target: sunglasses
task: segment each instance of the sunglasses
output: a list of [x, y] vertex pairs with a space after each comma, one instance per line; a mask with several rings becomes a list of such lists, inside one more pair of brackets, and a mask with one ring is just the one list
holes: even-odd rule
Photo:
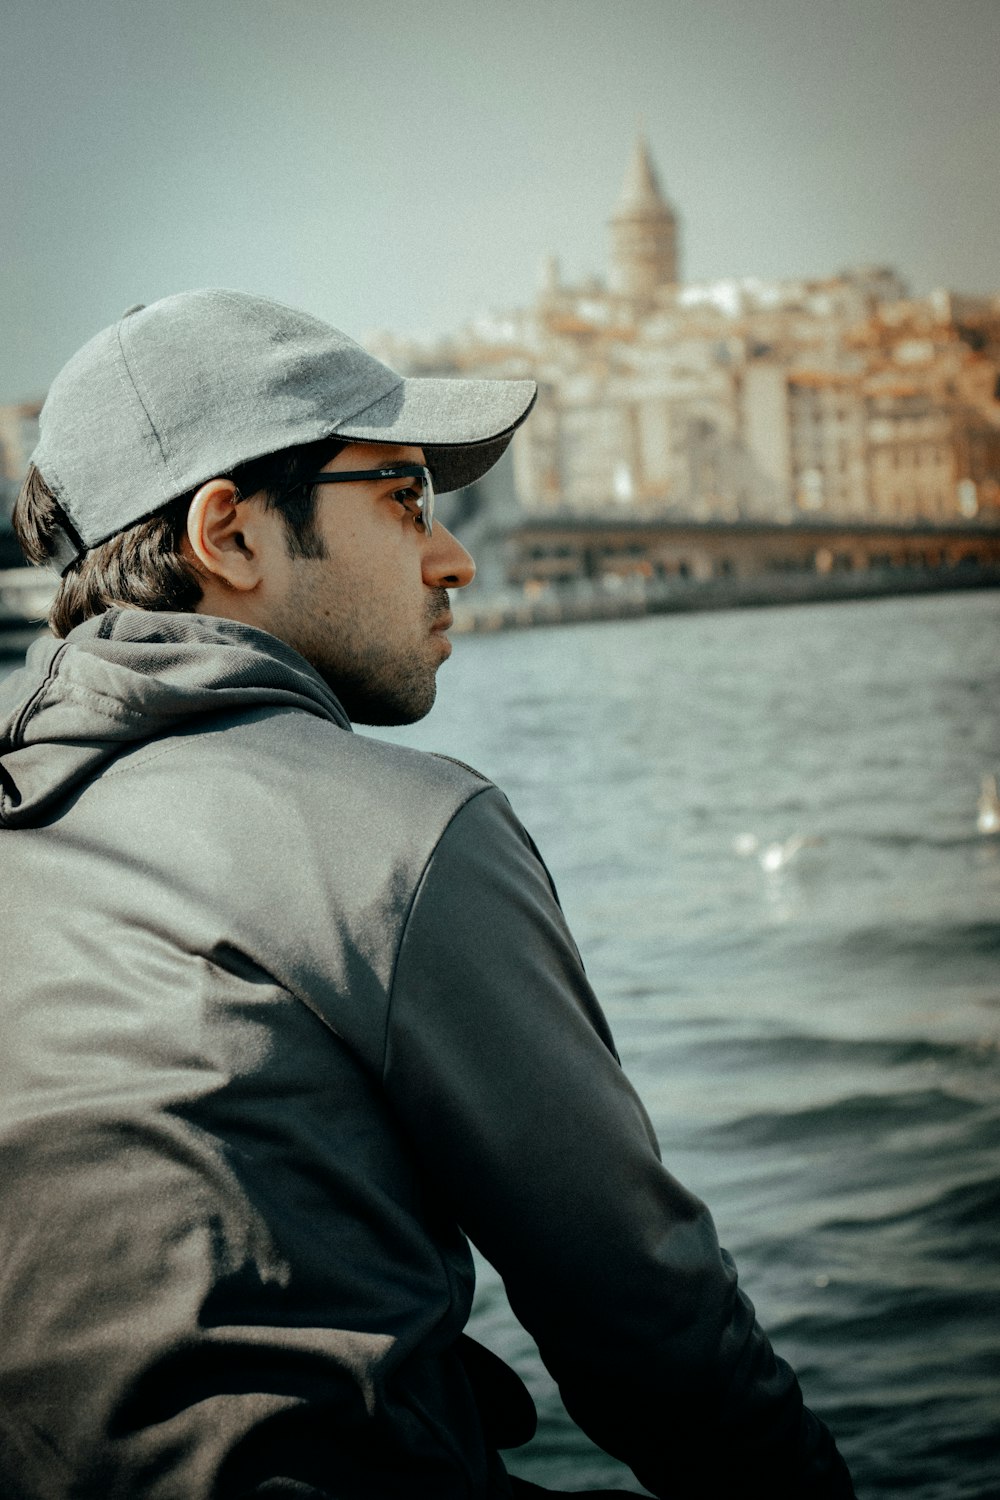
[[430, 471], [426, 466], [414, 465], [395, 465], [388, 467], [362, 471], [322, 472], [305, 481], [306, 485], [355, 482], [372, 482], [405, 479], [416, 482], [392, 492], [391, 498], [404, 507], [418, 525], [422, 527], [429, 538], [432, 534], [434, 503], [434, 488]]

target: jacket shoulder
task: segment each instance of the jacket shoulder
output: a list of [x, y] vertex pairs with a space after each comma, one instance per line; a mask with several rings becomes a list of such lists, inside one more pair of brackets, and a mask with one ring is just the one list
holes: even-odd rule
[[[122, 758], [117, 771], [134, 771], [134, 797], [151, 796], [153, 805], [165, 806], [184, 788], [190, 812], [209, 827], [227, 806], [242, 805], [261, 830], [296, 829], [311, 845], [325, 845], [344, 856], [354, 847], [366, 849], [370, 860], [378, 849], [382, 859], [402, 858], [419, 870], [452, 820], [467, 804], [493, 789], [493, 783], [474, 769], [447, 757], [346, 730], [321, 718], [291, 709], [257, 711], [220, 719], [209, 729], [152, 744]], [[117, 797], [124, 791], [122, 780], [117, 781]], [[225, 843], [233, 836], [228, 826]]]

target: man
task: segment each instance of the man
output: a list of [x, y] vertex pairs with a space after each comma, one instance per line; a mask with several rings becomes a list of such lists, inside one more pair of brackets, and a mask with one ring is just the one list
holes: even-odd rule
[[543, 864], [500, 792], [471, 769], [350, 733], [351, 722], [407, 723], [428, 712], [448, 646], [448, 591], [472, 580], [473, 561], [433, 515], [433, 494], [474, 481], [497, 460], [534, 400], [530, 382], [404, 381], [326, 325], [262, 299], [215, 290], [180, 295], [132, 312], [81, 350], [53, 384], [16, 522], [27, 552], [63, 572], [52, 618], [57, 638], [37, 644], [0, 699], [0, 859], [5, 903], [0, 1227], [0, 1491], [6, 1500], [450, 1499], [518, 1494], [496, 1451], [530, 1437], [534, 1413], [514, 1374], [464, 1335], [473, 1281], [467, 1235], [495, 1265], [577, 1422], [658, 1496], [850, 1496], [851, 1482], [827, 1431], [804, 1407], [792, 1372], [773, 1356], [702, 1205], [663, 1169], [650, 1123], [622, 1072]]

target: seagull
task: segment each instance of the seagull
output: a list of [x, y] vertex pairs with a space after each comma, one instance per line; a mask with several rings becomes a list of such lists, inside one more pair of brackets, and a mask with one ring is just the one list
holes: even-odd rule
[[781, 842], [774, 842], [768, 845], [760, 852], [759, 861], [762, 869], [767, 873], [776, 873], [786, 867], [797, 855], [802, 848], [818, 845], [821, 841], [818, 837], [794, 835]]
[[1000, 832], [1000, 796], [998, 792], [996, 776], [991, 774], [984, 774], [981, 779], [981, 788], [978, 802], [977, 821], [977, 829], [980, 834], [987, 835]]
[[823, 842], [820, 838], [813, 836], [794, 835], [783, 841], [775, 841], [763, 847], [757, 836], [751, 832], [742, 832], [733, 839], [733, 850], [739, 857], [749, 857], [756, 854], [761, 868], [768, 873], [775, 873], [783, 868], [793, 860], [802, 848], [815, 846]]

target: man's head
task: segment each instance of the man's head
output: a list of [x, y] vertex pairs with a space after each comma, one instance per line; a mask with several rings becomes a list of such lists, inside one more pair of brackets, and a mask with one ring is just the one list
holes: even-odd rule
[[[198, 610], [237, 619], [269, 631], [299, 651], [336, 691], [350, 718], [373, 724], [413, 722], [428, 712], [434, 700], [436, 671], [451, 651], [444, 632], [452, 621], [447, 590], [468, 585], [476, 572], [470, 555], [440, 522], [429, 527], [416, 507], [417, 481], [392, 470], [424, 465], [424, 451], [413, 446], [349, 443], [318, 469], [308, 551], [291, 547], [285, 515], [258, 494], [243, 501], [232, 480], [215, 478], [199, 488], [189, 508], [184, 546], [198, 570], [203, 591]], [[327, 485], [321, 476], [369, 474], [380, 467], [387, 473], [380, 479], [350, 477]]]
[[471, 483], [495, 464], [535, 398], [531, 381], [404, 380], [335, 329], [278, 304], [238, 293], [208, 291], [180, 295], [135, 311], [85, 345], [57, 377], [42, 412], [40, 441], [14, 518], [28, 557], [57, 566], [64, 577], [51, 619], [58, 634], [112, 604], [215, 613], [265, 628], [302, 651], [339, 693], [352, 717], [370, 722], [400, 722], [422, 716], [434, 699], [434, 672], [449, 650], [442, 629], [448, 618], [447, 589], [468, 584], [475, 570], [468, 555], [440, 524], [430, 533], [402, 491], [419, 479], [316, 483], [316, 475], [425, 464], [441, 492]]

